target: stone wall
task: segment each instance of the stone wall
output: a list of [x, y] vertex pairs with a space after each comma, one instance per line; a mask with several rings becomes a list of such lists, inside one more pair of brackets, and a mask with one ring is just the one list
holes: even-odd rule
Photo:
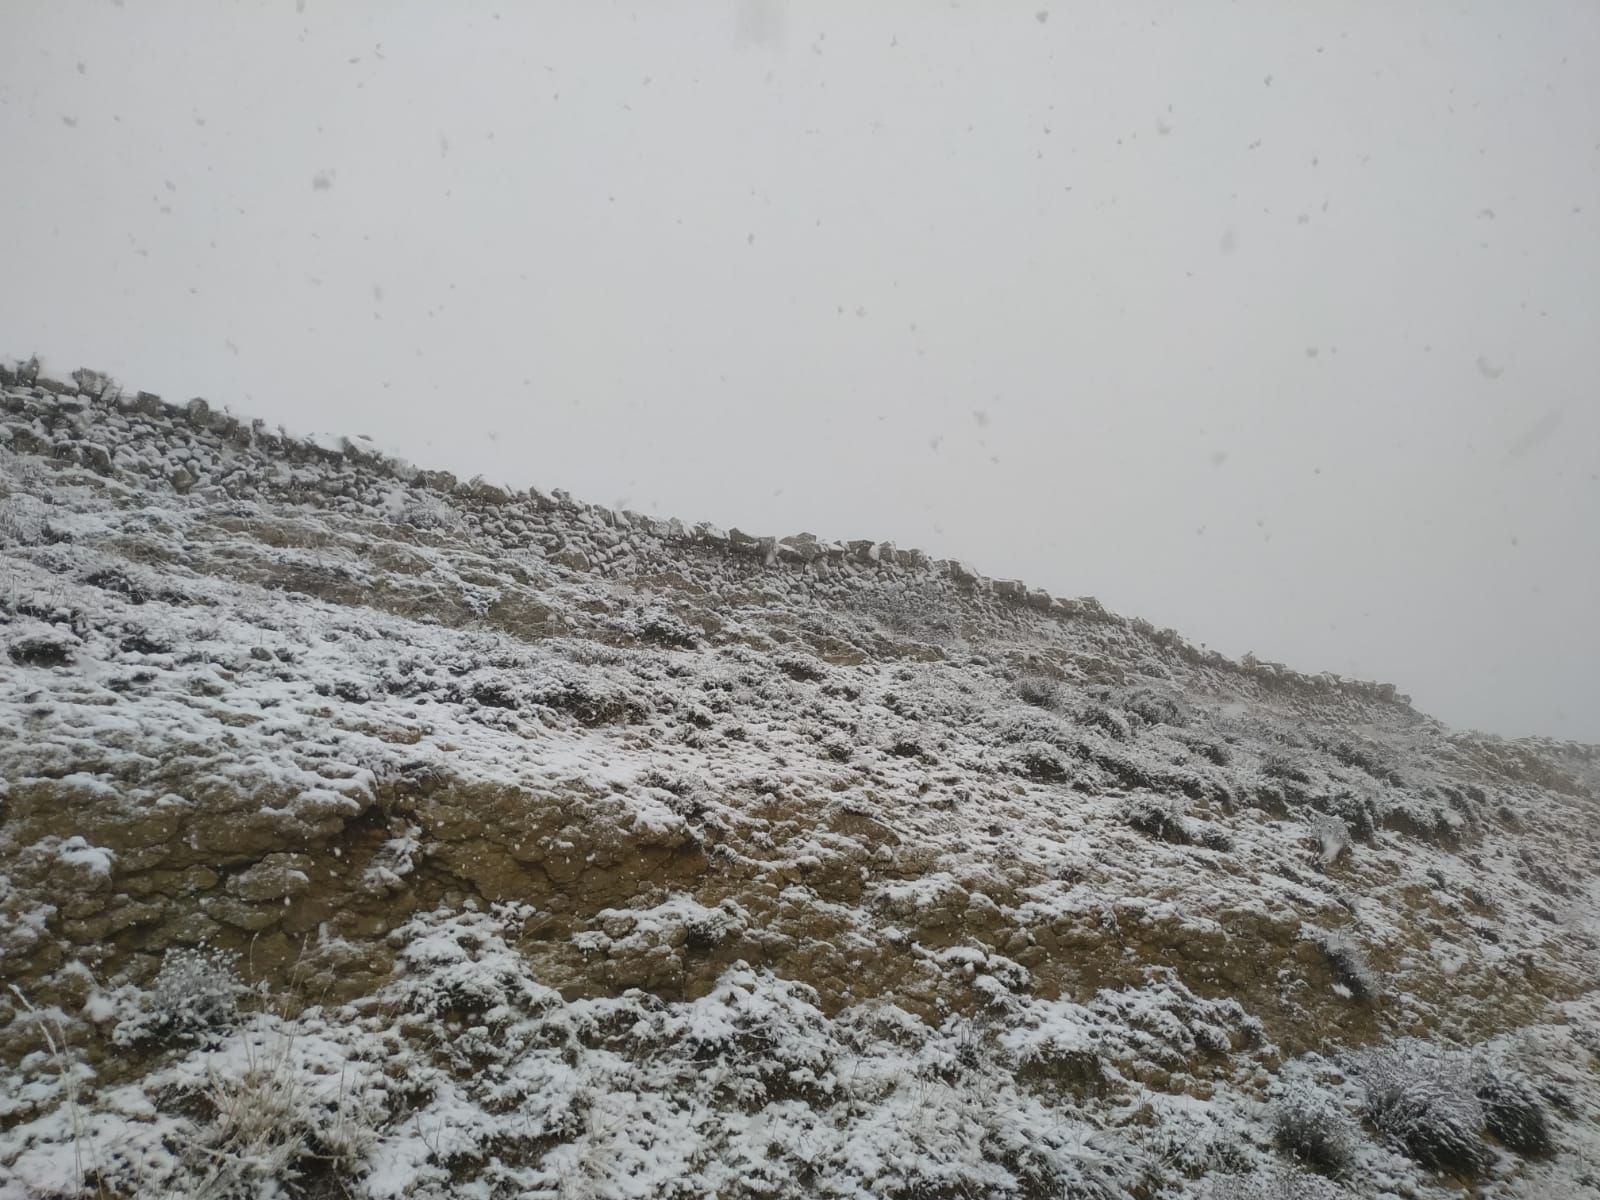
[[397, 488], [447, 503], [475, 529], [508, 549], [530, 551], [569, 569], [613, 578], [657, 571], [695, 574], [709, 566], [720, 580], [734, 572], [798, 585], [824, 601], [837, 598], [859, 580], [949, 591], [972, 603], [1026, 610], [1052, 619], [1111, 625], [1147, 642], [1155, 653], [1198, 668], [1249, 678], [1268, 690], [1381, 702], [1409, 709], [1410, 699], [1391, 684], [1348, 679], [1329, 672], [1308, 674], [1246, 655], [1242, 662], [1192, 645], [1173, 630], [1109, 613], [1094, 597], [1062, 598], [1018, 580], [987, 578], [966, 563], [871, 539], [827, 540], [806, 532], [778, 538], [586, 504], [559, 490], [507, 489], [476, 477], [464, 482], [448, 471], [421, 470], [381, 453], [365, 438], [305, 438], [218, 410], [201, 397], [176, 406], [149, 392], [124, 390], [103, 373], [81, 368], [66, 383], [43, 376], [33, 361], [0, 369], [4, 395], [0, 445], [54, 456], [96, 471], [216, 502], [248, 502], [257, 496], [329, 506], [379, 504]]

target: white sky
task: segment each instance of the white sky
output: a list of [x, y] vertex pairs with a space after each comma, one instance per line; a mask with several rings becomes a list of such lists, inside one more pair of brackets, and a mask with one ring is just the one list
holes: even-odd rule
[[88, 364], [176, 401], [197, 394], [298, 431], [366, 432], [417, 463], [758, 533], [885, 538], [1153, 620], [1219, 649], [1395, 682], [1426, 710], [1460, 726], [1600, 739], [1600, 5], [1572, 3], [861, 3], [427, 3], [6, 0], [0, 9], [0, 354], [40, 353], [60, 374]]

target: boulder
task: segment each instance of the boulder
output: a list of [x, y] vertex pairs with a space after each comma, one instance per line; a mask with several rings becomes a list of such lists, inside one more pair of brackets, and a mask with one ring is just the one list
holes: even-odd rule
[[254, 865], [228, 879], [226, 886], [228, 893], [242, 900], [253, 902], [280, 900], [300, 894], [310, 887], [308, 873], [312, 865], [312, 859], [305, 854], [281, 852], [268, 855]]
[[809, 563], [821, 555], [822, 550], [815, 535], [803, 533], [783, 538], [777, 542], [776, 550], [778, 557], [786, 561]]

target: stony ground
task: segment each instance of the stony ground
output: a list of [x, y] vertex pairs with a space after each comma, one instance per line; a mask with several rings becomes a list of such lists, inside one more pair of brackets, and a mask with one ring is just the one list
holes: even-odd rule
[[0, 979], [0, 1196], [774, 1196], [1005, 1197], [1600, 1196], [1600, 749], [1454, 732], [1415, 711], [1393, 688], [1199, 652], [1175, 634], [883, 543], [752, 537], [420, 472], [344, 438], [302, 441], [211, 409], [6, 374], [0, 416]]

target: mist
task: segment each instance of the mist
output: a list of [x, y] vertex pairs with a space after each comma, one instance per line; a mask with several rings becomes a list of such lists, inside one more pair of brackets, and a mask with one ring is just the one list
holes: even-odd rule
[[1600, 45], [1600, 9], [1591, 4], [1236, 5], [815, 3], [430, 5], [289, 0], [251, 6], [13, 0], [0, 10], [1, 354], [38, 354], [60, 376], [84, 364], [177, 402], [195, 395], [300, 432], [364, 433], [411, 462], [646, 512], [769, 533], [886, 539], [1154, 621], [1220, 651], [1397, 683], [1423, 710], [1464, 728], [1600, 740], [1600, 77], [1582, 48]]

